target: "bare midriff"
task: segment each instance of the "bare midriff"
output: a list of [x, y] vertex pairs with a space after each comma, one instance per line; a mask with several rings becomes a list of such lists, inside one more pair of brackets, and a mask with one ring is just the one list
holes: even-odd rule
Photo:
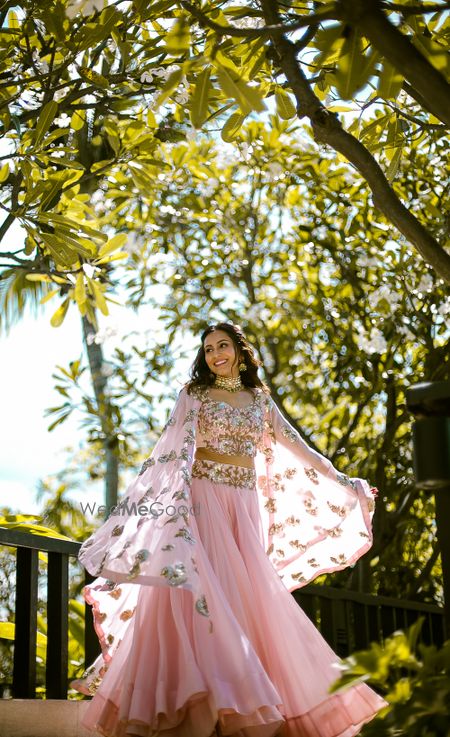
[[197, 447], [195, 454], [195, 460], [209, 460], [232, 465], [243, 466], [252, 469], [254, 468], [254, 459], [248, 456], [225, 454], [219, 453], [204, 447]]

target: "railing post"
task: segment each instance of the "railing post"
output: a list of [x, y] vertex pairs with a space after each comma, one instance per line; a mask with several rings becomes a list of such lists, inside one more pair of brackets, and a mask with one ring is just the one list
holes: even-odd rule
[[46, 697], [53, 699], [67, 699], [68, 646], [68, 555], [49, 551], [48, 555], [47, 610], [47, 651], [46, 674]]
[[413, 429], [414, 457], [414, 467], [417, 487], [431, 490], [435, 495], [437, 538], [439, 543], [443, 575], [445, 636], [450, 638], [450, 536], [448, 532], [450, 521], [450, 381], [440, 381], [438, 382], [424, 382], [408, 389], [406, 393], [407, 406], [416, 418]]
[[17, 548], [17, 554], [15, 612], [14, 670], [13, 675], [13, 694], [15, 698], [35, 698], [36, 664], [37, 618], [38, 584], [38, 549]]

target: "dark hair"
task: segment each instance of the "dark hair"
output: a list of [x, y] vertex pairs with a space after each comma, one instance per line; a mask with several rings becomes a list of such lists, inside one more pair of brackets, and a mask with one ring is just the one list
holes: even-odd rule
[[221, 322], [209, 325], [203, 332], [201, 336], [201, 345], [198, 351], [189, 373], [191, 380], [185, 384], [189, 395], [191, 389], [197, 386], [211, 386], [215, 380], [215, 376], [210, 370], [205, 360], [204, 342], [207, 336], [211, 333], [217, 330], [224, 331], [231, 339], [235, 347], [236, 353], [240, 358], [239, 363], [245, 362], [247, 368], [240, 373], [242, 384], [247, 387], [260, 387], [266, 393], [270, 393], [269, 387], [257, 376], [258, 367], [262, 365], [261, 361], [257, 357], [253, 348], [249, 343], [242, 331], [239, 325], [226, 322]]

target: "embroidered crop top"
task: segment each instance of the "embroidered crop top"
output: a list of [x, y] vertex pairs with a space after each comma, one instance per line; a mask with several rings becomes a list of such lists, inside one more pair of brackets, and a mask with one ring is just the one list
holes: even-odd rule
[[255, 457], [257, 452], [257, 448], [262, 439], [263, 419], [263, 407], [256, 392], [251, 403], [244, 407], [234, 407], [226, 402], [210, 398], [207, 391], [203, 391], [201, 395], [202, 403], [198, 415], [197, 438], [197, 447], [204, 447], [222, 454], [227, 454]]
[[[252, 403], [244, 407], [233, 407], [227, 402], [210, 398], [207, 389], [198, 387], [197, 396], [202, 400], [198, 415], [196, 447], [204, 447], [219, 453], [255, 457], [258, 449], [262, 447], [262, 438], [264, 423], [264, 404], [261, 398], [261, 392], [256, 389]], [[269, 396], [270, 417], [273, 433], [273, 440], [289, 448], [304, 466], [318, 471], [344, 485], [355, 484], [346, 474], [338, 472], [329, 459], [309, 446], [281, 413], [273, 399]]]

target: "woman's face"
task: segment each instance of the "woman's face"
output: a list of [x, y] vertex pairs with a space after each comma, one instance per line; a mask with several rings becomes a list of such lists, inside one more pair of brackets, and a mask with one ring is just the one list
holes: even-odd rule
[[211, 371], [215, 374], [222, 376], [237, 378], [239, 375], [238, 359], [234, 345], [232, 340], [225, 331], [219, 330], [215, 330], [206, 337], [203, 345], [206, 363]]

